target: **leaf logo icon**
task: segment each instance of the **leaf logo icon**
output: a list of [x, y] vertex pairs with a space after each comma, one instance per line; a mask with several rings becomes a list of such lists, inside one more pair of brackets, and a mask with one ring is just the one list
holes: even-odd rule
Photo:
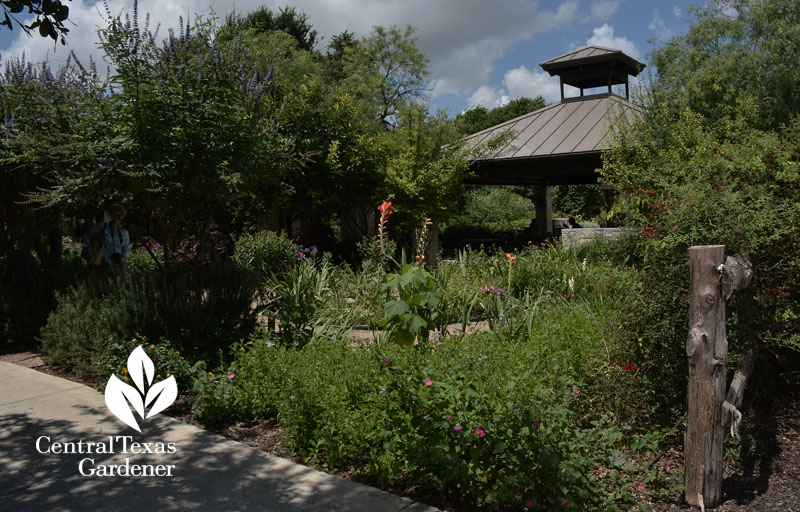
[[[127, 362], [128, 371], [136, 387], [127, 384], [112, 374], [107, 383], [105, 393], [105, 401], [108, 408], [115, 416], [129, 426], [141, 433], [138, 422], [131, 409], [137, 413], [142, 420], [152, 417], [170, 406], [175, 400], [178, 394], [177, 385], [174, 376], [162, 381], [152, 384], [155, 371], [154, 365], [140, 345], [129, 356]], [[145, 413], [146, 408], [150, 409]]]

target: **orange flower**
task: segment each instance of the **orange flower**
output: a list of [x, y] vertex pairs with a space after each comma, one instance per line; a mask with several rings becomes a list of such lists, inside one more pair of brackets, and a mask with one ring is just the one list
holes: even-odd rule
[[512, 262], [516, 260], [517, 258], [517, 256], [511, 253], [505, 253], [505, 257], [506, 257], [508, 261]]
[[392, 211], [392, 203], [389, 201], [385, 201], [385, 199], [379, 207], [378, 205], [378, 210], [379, 210], [383, 219], [386, 219], [391, 215]]

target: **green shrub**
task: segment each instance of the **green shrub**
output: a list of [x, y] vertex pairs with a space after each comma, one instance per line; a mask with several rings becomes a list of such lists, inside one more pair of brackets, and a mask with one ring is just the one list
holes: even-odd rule
[[41, 345], [47, 363], [63, 365], [71, 368], [80, 375], [90, 377], [97, 375], [93, 363], [103, 355], [107, 346], [117, 340], [130, 338], [132, 333], [141, 332], [150, 332], [153, 328], [153, 318], [147, 302], [142, 303], [133, 288], [121, 288], [114, 282], [94, 279], [57, 295], [57, 306], [50, 314], [40, 333]]
[[251, 274], [228, 263], [195, 269], [194, 273], [184, 267], [173, 267], [163, 270], [145, 270], [129, 274], [125, 281], [92, 279], [57, 296], [57, 305], [39, 334], [47, 361], [72, 367], [79, 374], [89, 376], [98, 374], [95, 365], [112, 343], [138, 335], [145, 336], [160, 346], [166, 338], [181, 346], [185, 346], [191, 359], [215, 357], [220, 350], [227, 351], [233, 343], [248, 336], [255, 326], [255, 312], [252, 305], [255, 295], [255, 284]]
[[441, 300], [438, 283], [429, 273], [420, 266], [407, 264], [399, 274], [389, 274], [382, 289], [386, 293], [387, 299], [384, 305], [384, 315], [383, 326], [386, 331], [388, 338], [402, 346], [411, 346], [417, 337], [420, 343], [428, 342], [429, 332], [435, 328], [434, 322], [439, 313], [438, 306]]
[[465, 196], [464, 211], [448, 222], [446, 231], [452, 229], [464, 231], [469, 230], [488, 232], [498, 232], [518, 230], [528, 228], [535, 215], [535, 206], [531, 200], [518, 194], [508, 187], [487, 186], [470, 190]]
[[561, 185], [553, 187], [552, 207], [554, 211], [566, 216], [570, 216], [579, 215], [586, 219], [596, 216], [603, 210], [606, 205], [604, 196], [600, 186], [596, 184], [579, 184], [577, 185]]
[[351, 326], [355, 313], [348, 308], [337, 311], [329, 311], [328, 317], [320, 317], [317, 312], [332, 294], [332, 268], [328, 260], [324, 260], [319, 264], [304, 262], [294, 267], [279, 276], [271, 276], [268, 280], [266, 290], [268, 299], [265, 306], [270, 332], [278, 332], [278, 340], [283, 346], [303, 347], [316, 332], [338, 332]]
[[[578, 509], [604, 509], [610, 502], [628, 500], [636, 483], [635, 468], [620, 448], [624, 436], [609, 415], [593, 411], [586, 421], [577, 421], [591, 398], [582, 385], [563, 370], [569, 366], [532, 344], [507, 342], [489, 334], [446, 339], [431, 350], [407, 350], [394, 345], [370, 352], [352, 348], [342, 340], [317, 336], [301, 350], [276, 345], [273, 335], [264, 332], [237, 348], [232, 365], [206, 375], [200, 389], [201, 416], [248, 418], [277, 416], [294, 451], [306, 458], [321, 460], [333, 468], [352, 466], [384, 484], [414, 486], [433, 492], [446, 493], [487, 510], [499, 509], [533, 500], [538, 511], [560, 508], [564, 499]], [[598, 468], [614, 468], [613, 475], [600, 479]]]
[[264, 283], [272, 274], [279, 274], [293, 267], [298, 261], [298, 246], [282, 232], [278, 233], [267, 231], [263, 231], [252, 234], [244, 234], [236, 242], [233, 258], [233, 262], [240, 267], [254, 271], [258, 277], [260, 283]]
[[397, 250], [397, 243], [390, 238], [386, 237], [385, 242], [386, 246], [385, 250], [381, 250], [377, 237], [366, 237], [357, 243], [357, 253], [363, 270], [369, 271], [374, 268], [379, 268], [386, 272], [394, 268], [395, 264], [391, 259], [396, 256]]
[[607, 182], [628, 193], [618, 205], [632, 224], [642, 229], [643, 236], [637, 240], [644, 269], [641, 302], [622, 314], [632, 345], [640, 346], [635, 360], [642, 362], [660, 413], [655, 418], [667, 422], [685, 410], [687, 363], [684, 347], [688, 329], [690, 280], [687, 249], [694, 245], [725, 244], [727, 256], [742, 252], [752, 258], [756, 278], [751, 287], [735, 293], [727, 306], [728, 318], [727, 331], [731, 363], [747, 348], [789, 352], [800, 348], [800, 312], [796, 295], [800, 285], [800, 209], [800, 177], [797, 150], [800, 145], [800, 120], [796, 120], [780, 132], [762, 132], [747, 127], [744, 110], [721, 131], [707, 128], [704, 117], [687, 110], [676, 113], [653, 108], [649, 121], [624, 132], [624, 142], [605, 156], [603, 173]]
[[65, 239], [59, 265], [45, 264], [33, 255], [14, 251], [6, 258], [0, 258], [0, 340], [0, 344], [15, 345], [14, 351], [23, 348], [28, 349], [56, 304], [56, 293], [84, 280], [88, 277], [90, 272], [82, 258], [80, 246]]
[[[155, 369], [155, 380], [165, 379], [174, 376], [181, 391], [188, 390], [192, 382], [192, 370], [184, 355], [184, 347], [176, 346], [168, 340], [163, 338], [157, 343], [153, 343], [145, 336], [138, 336], [128, 339], [118, 340], [109, 344], [105, 349], [101, 357], [97, 358], [94, 363], [94, 368], [100, 376], [110, 376], [114, 374], [124, 381], [128, 381], [127, 359], [139, 345], [153, 362]], [[102, 380], [98, 383], [104, 386], [106, 382]]]

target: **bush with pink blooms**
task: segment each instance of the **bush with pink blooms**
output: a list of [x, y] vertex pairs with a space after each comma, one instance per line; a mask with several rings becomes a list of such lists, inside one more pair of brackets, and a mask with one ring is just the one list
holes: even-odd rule
[[[345, 341], [327, 336], [317, 336], [301, 350], [281, 345], [264, 332], [236, 348], [233, 365], [214, 371], [226, 392], [218, 395], [213, 387], [201, 415], [212, 418], [222, 410], [235, 419], [277, 417], [294, 452], [307, 460], [316, 460], [333, 469], [350, 468], [374, 484], [396, 488], [416, 488], [449, 496], [452, 503], [477, 505], [480, 509], [494, 510], [534, 500], [536, 510], [560, 509], [565, 499], [571, 509], [603, 509], [613, 503], [632, 502], [637, 481], [644, 481], [632, 459], [622, 451], [623, 431], [609, 414], [587, 414], [586, 405], [591, 402], [590, 390], [570, 375], [569, 364], [557, 356], [546, 357], [532, 344], [510, 343], [490, 333], [457, 338], [448, 337], [428, 348], [405, 348], [390, 344], [355, 350]], [[655, 440], [649, 439], [636, 447], [646, 451], [654, 447]], [[235, 379], [222, 378], [235, 371]]]

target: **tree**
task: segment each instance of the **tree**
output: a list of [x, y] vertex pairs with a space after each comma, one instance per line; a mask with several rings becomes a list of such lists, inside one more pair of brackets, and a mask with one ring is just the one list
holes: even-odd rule
[[[686, 359], [683, 349], [688, 319], [687, 285], [688, 281], [687, 250], [692, 245], [723, 244], [729, 254], [744, 253], [751, 255], [757, 277], [755, 286], [734, 297], [731, 308], [737, 314], [728, 332], [733, 360], [750, 349], [769, 348], [771, 352], [800, 346], [800, 326], [796, 295], [800, 265], [800, 210], [800, 121], [796, 99], [800, 62], [780, 53], [800, 41], [796, 29], [797, 4], [783, 0], [710, 2], [708, 7], [697, 9], [688, 34], [653, 52], [657, 73], [643, 98], [649, 109], [632, 126], [620, 125], [615, 147], [603, 156], [602, 180], [624, 192], [615, 208], [626, 214], [630, 225], [640, 227], [645, 235], [639, 248], [647, 266], [646, 287], [659, 293], [642, 295], [645, 304], [628, 323], [637, 326], [641, 360], [650, 362], [646, 371], [670, 415], [684, 406]], [[724, 6], [733, 6], [737, 16], [727, 15]]]
[[[4, 19], [0, 21], [0, 25], [12, 30], [15, 23], [30, 36], [31, 31], [37, 29], [41, 37], [49, 37], [55, 40], [60, 39], [63, 46], [65, 42], [65, 36], [70, 30], [63, 25], [69, 15], [69, 7], [65, 5], [59, 0], [0, 0], [0, 5], [3, 9]], [[36, 19], [31, 23], [26, 25], [18, 20], [14, 15], [22, 12], [25, 8], [29, 9], [26, 14], [36, 14]]]
[[531, 221], [535, 216], [535, 206], [531, 200], [513, 191], [510, 187], [494, 186], [476, 187], [466, 192], [462, 212], [447, 223], [448, 230], [481, 231], [490, 233], [525, 229], [529, 227]]
[[227, 16], [225, 23], [219, 30], [218, 38], [223, 41], [235, 39], [237, 35], [249, 30], [257, 34], [264, 34], [277, 31], [282, 31], [290, 35], [296, 41], [299, 48], [309, 51], [313, 51], [317, 41], [317, 31], [313, 29], [306, 14], [298, 11], [293, 7], [282, 7], [276, 14], [267, 7], [262, 6], [244, 16], [232, 13]]
[[388, 157], [384, 187], [385, 197], [393, 202], [394, 208], [393, 222], [407, 233], [418, 227], [425, 217], [430, 217], [436, 222], [444, 221], [455, 212], [462, 193], [462, 186], [469, 164], [470, 150], [458, 143], [459, 135], [443, 115], [430, 116], [424, 105], [412, 104], [398, 110], [396, 129], [384, 135], [385, 151]]
[[[84, 180], [85, 188], [94, 188], [93, 180], [86, 178], [93, 172], [100, 172], [104, 161], [103, 144], [94, 142], [103, 139], [103, 135], [93, 130], [91, 121], [103, 102], [103, 84], [97, 77], [84, 73], [70, 60], [54, 73], [47, 64], [35, 67], [21, 59], [12, 59], [5, 62], [5, 69], [0, 79], [0, 180], [3, 184], [0, 194], [0, 334], [4, 339], [17, 341], [33, 339], [54, 303], [53, 291], [73, 279], [72, 273], [62, 272], [62, 226], [69, 225], [70, 217], [87, 198], [72, 196], [76, 180]], [[69, 201], [51, 201], [53, 192], [68, 197]]]
[[470, 135], [512, 119], [540, 109], [545, 107], [545, 100], [541, 95], [533, 99], [524, 97], [513, 99], [506, 105], [489, 110], [485, 106], [479, 105], [467, 110], [456, 117], [455, 122], [458, 129], [463, 135]]
[[751, 105], [747, 122], [758, 128], [773, 129], [800, 113], [800, 67], [795, 56], [800, 52], [800, 4], [793, 0], [714, 0], [691, 9], [694, 18], [686, 35], [674, 38], [666, 44], [653, 50], [651, 57], [655, 78], [649, 99], [649, 103], [666, 102], [674, 112], [688, 108], [703, 115], [705, 123], [716, 129], [724, 129], [729, 120], [743, 114], [740, 105]]
[[427, 69], [428, 59], [417, 49], [413, 26], [408, 26], [402, 31], [396, 27], [385, 28], [377, 25], [370, 35], [345, 50], [344, 75], [344, 89], [365, 101], [370, 115], [385, 127], [394, 126], [393, 118], [404, 105], [422, 98], [426, 89], [428, 73]]
[[219, 212], [230, 212], [241, 208], [266, 209], [279, 194], [285, 176], [298, 161], [291, 142], [277, 130], [282, 101], [273, 86], [273, 73], [260, 77], [247, 73], [252, 67], [244, 48], [238, 44], [226, 52], [213, 40], [211, 22], [200, 20], [193, 26], [181, 24], [181, 34], [171, 33], [162, 46], [157, 45], [151, 32], [139, 28], [136, 10], [132, 18], [109, 17], [109, 26], [101, 31], [101, 46], [117, 73], [111, 79], [115, 92], [109, 99], [113, 123], [111, 134], [119, 142], [112, 156], [110, 186], [129, 191], [150, 223], [150, 229], [167, 248], [173, 248], [177, 240], [189, 234], [205, 235]]
[[346, 76], [344, 68], [345, 57], [348, 50], [352, 51], [357, 43], [354, 33], [347, 30], [343, 32], [332, 36], [331, 40], [327, 47], [326, 60], [327, 75], [332, 83], [340, 83]]

